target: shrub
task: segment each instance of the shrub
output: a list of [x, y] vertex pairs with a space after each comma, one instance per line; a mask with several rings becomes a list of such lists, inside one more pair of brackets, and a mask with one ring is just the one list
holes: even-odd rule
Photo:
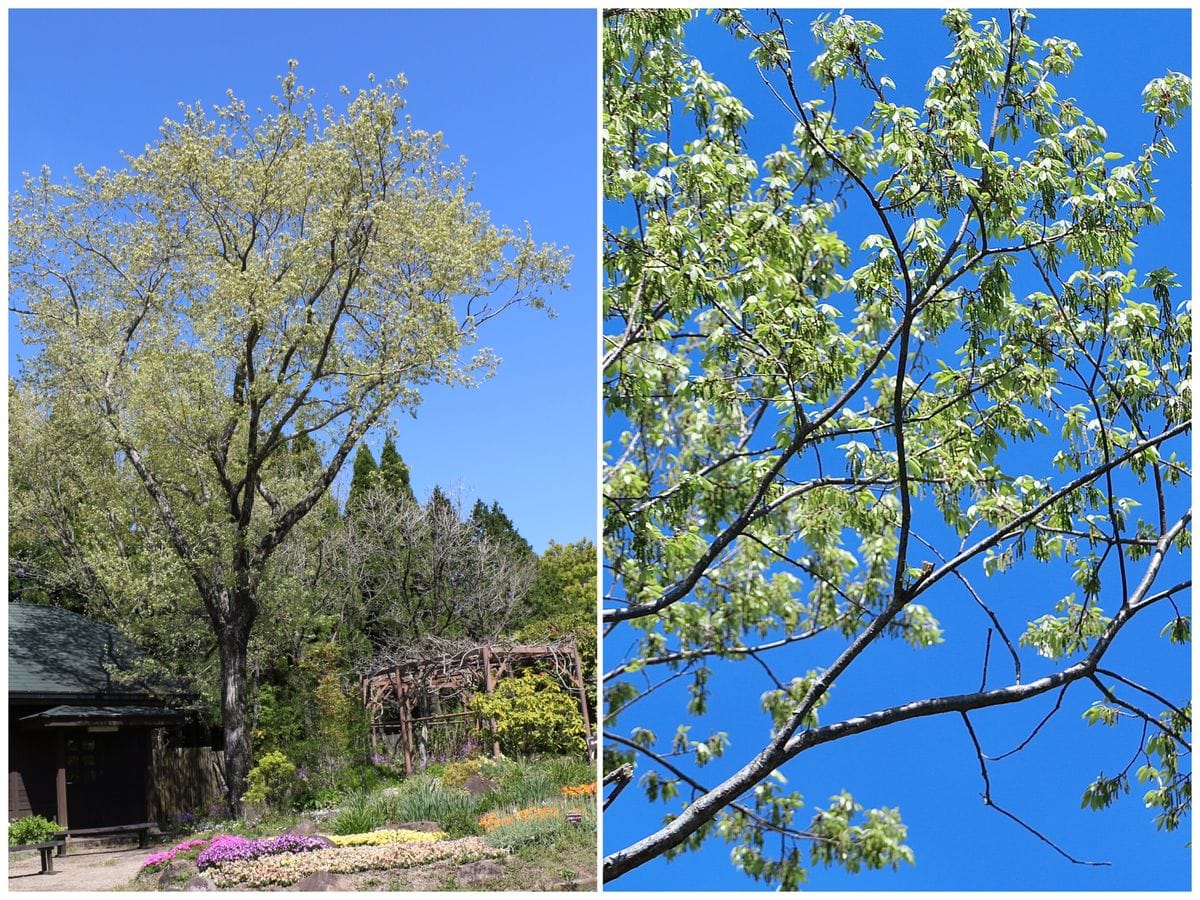
[[471, 702], [475, 710], [495, 723], [495, 737], [506, 751], [519, 754], [580, 752], [585, 748], [583, 720], [576, 700], [548, 675], [540, 673], [525, 673], [520, 676], [502, 681], [491, 694], [476, 695]]
[[248, 788], [242, 799], [246, 802], [255, 803], [266, 803], [275, 808], [280, 808], [290, 800], [297, 788], [296, 767], [281, 751], [272, 751], [261, 756], [256, 766], [250, 770], [247, 776]]
[[39, 815], [28, 815], [9, 824], [9, 846], [42, 843], [50, 840], [55, 834], [61, 830], [58, 824]]
[[315, 788], [309, 787], [298, 794], [294, 802], [294, 809], [308, 811], [326, 809], [340, 805], [346, 798], [346, 793], [335, 788]]
[[487, 766], [488, 760], [479, 757], [446, 764], [439, 780], [444, 787], [454, 789], [462, 788], [471, 777], [482, 776]]

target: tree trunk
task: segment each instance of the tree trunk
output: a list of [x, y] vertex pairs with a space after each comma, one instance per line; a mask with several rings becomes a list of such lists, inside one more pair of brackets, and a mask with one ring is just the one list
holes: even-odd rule
[[236, 819], [242, 816], [242, 797], [246, 790], [247, 774], [251, 766], [252, 752], [248, 715], [247, 662], [249, 634], [255, 617], [256, 605], [250, 596], [233, 596], [224, 604], [227, 615], [219, 622], [215, 621], [221, 667], [222, 717], [224, 735], [225, 771], [230, 812]]

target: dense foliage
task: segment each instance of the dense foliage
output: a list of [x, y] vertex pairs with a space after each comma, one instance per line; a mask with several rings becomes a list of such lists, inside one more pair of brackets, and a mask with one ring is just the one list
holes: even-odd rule
[[[1101, 694], [1090, 722], [1132, 718], [1140, 732], [1138, 781], [1160, 827], [1174, 828], [1190, 806], [1190, 706], [1179, 683], [1143, 689], [1136, 678], [1105, 669], [1105, 654], [1134, 615], [1159, 616], [1165, 641], [1188, 641], [1187, 580], [1167, 558], [1190, 547], [1187, 442], [1190, 422], [1190, 304], [1165, 259], [1138, 273], [1131, 267], [1140, 231], [1160, 222], [1155, 168], [1175, 150], [1168, 133], [1190, 105], [1190, 80], [1174, 71], [1145, 87], [1146, 143], [1127, 160], [1062, 89], [1081, 50], [1069, 39], [1034, 37], [1034, 16], [1018, 9], [997, 20], [954, 9], [944, 15], [945, 55], [924, 85], [898, 85], [883, 71], [882, 28], [847, 14], [819, 16], [811, 28], [819, 49], [806, 70], [790, 24], [781, 13], [714, 13], [738, 57], [795, 126], [781, 138], [757, 133], [754, 113], [687, 44], [691, 10], [617, 10], [604, 14], [605, 400], [611, 438], [604, 472], [606, 592], [608, 769], [636, 762], [648, 797], [673, 805], [665, 824], [605, 858], [605, 880], [718, 836], [733, 844], [733, 864], [752, 877], [796, 888], [811, 865], [882, 868], [913, 862], [897, 810], [864, 808], [845, 792], [801, 822], [802, 794], [784, 788], [779, 768], [813, 746], [924, 715], [959, 716], [977, 752], [989, 806], [987, 762], [971, 724], [982, 711], [1081, 684]], [[982, 648], [983, 684], [946, 683], [944, 696], [915, 687], [907, 702], [826, 716], [837, 677], [870, 664], [869, 646], [893, 637], [932, 654], [947, 637], [934, 608], [948, 596], [979, 609], [970, 644]], [[759, 678], [765, 737], [714, 785], [701, 769], [730, 747], [724, 726], [695, 737], [689, 730], [721, 691], [745, 692]], [[689, 682], [666, 736], [645, 726], [643, 699], [681, 676]], [[1043, 566], [1041, 609], [1005, 596], [1003, 578]], [[1126, 769], [1088, 787], [1084, 802], [1101, 809], [1131, 788]]]
[[60, 829], [57, 823], [49, 820], [39, 815], [29, 815], [8, 823], [8, 841], [10, 845], [21, 845], [42, 843], [50, 840]]
[[585, 728], [578, 700], [548, 674], [527, 672], [519, 676], [502, 680], [492, 693], [474, 695], [473, 707], [494, 724], [494, 735], [506, 753], [524, 755], [540, 753], [581, 753], [584, 749]]

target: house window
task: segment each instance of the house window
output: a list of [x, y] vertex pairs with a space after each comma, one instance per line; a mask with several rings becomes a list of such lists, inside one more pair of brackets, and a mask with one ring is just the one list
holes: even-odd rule
[[99, 780], [99, 769], [97, 760], [96, 741], [95, 737], [73, 737], [66, 740], [66, 765], [68, 781], [77, 784], [93, 784]]

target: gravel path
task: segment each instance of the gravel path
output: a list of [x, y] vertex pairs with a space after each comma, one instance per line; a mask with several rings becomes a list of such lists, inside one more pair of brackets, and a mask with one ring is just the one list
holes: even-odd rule
[[40, 874], [40, 859], [37, 851], [9, 855], [7, 891], [102, 891], [124, 886], [134, 878], [151, 849], [127, 848], [77, 848], [69, 851], [67, 857], [54, 857], [54, 874]]

